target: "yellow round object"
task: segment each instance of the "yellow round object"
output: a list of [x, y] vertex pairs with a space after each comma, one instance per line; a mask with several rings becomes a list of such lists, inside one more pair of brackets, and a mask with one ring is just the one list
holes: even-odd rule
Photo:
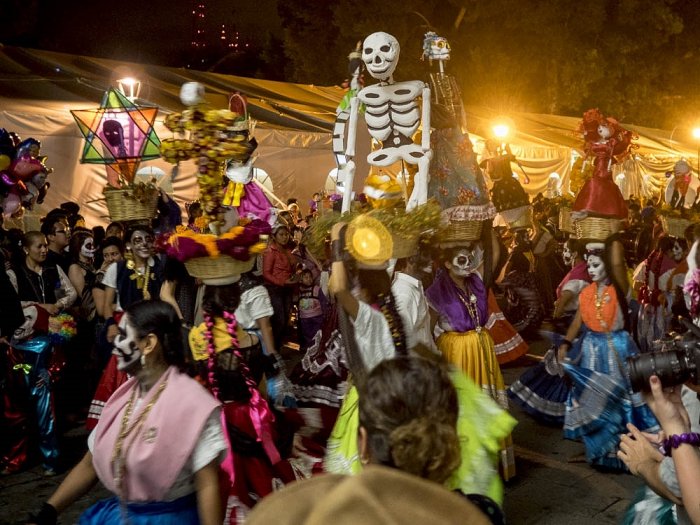
[[392, 256], [393, 246], [393, 240], [391, 235], [387, 228], [378, 220], [366, 215], [361, 215], [352, 220], [348, 226], [346, 237], [346, 247], [349, 253], [360, 263], [370, 266], [380, 266], [387, 262]]

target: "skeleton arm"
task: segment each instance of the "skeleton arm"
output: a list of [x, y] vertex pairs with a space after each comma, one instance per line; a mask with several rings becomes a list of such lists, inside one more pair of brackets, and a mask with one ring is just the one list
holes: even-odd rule
[[350, 110], [350, 115], [348, 125], [348, 134], [346, 150], [346, 155], [348, 159], [347, 163], [338, 170], [338, 180], [343, 182], [344, 191], [341, 212], [344, 213], [349, 211], [352, 196], [352, 192], [354, 181], [355, 165], [354, 161], [357, 130], [357, 124], [359, 112], [359, 100], [356, 96], [351, 99]]
[[422, 127], [421, 146], [424, 151], [429, 151], [430, 149], [431, 102], [431, 89], [426, 85], [422, 91], [422, 121], [421, 125]]

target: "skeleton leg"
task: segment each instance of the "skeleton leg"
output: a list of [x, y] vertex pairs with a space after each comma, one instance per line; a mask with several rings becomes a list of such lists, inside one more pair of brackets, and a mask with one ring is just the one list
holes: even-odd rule
[[352, 198], [355, 168], [355, 164], [353, 160], [349, 160], [344, 166], [339, 169], [337, 178], [338, 182], [342, 182], [344, 190], [341, 213], [345, 213], [350, 210], [350, 206]]
[[418, 171], [414, 178], [414, 187], [410, 197], [407, 203], [406, 210], [411, 211], [418, 206], [426, 203], [427, 201], [429, 176], [429, 166], [432, 155], [432, 150], [426, 151], [423, 157], [418, 160]]

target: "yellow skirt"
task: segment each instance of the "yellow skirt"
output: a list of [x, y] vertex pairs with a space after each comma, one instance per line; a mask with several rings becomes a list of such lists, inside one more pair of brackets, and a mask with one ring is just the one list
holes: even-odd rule
[[[487, 330], [482, 329], [480, 333], [473, 331], [464, 333], [448, 332], [441, 334], [437, 341], [438, 348], [449, 363], [453, 364], [495, 401], [505, 410], [508, 411], [508, 399], [502, 374], [495, 353], [493, 340]], [[515, 464], [512, 437], [509, 435], [502, 439], [499, 454], [501, 475], [506, 482], [515, 476]]]

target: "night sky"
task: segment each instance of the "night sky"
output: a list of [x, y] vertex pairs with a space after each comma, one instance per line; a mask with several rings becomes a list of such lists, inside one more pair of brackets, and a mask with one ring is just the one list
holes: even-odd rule
[[[0, 4], [0, 17], [13, 19], [12, 29], [0, 37], [1, 43], [99, 57], [176, 66], [187, 66], [192, 30], [192, 0], [125, 0], [121, 1], [45, 0], [3, 0]], [[256, 0], [252, 2], [239, 2], [228, 0], [206, 0], [207, 28], [211, 33], [218, 32], [222, 23], [240, 32], [241, 38], [253, 45], [262, 46], [269, 35], [279, 31], [279, 20], [276, 9], [276, 0]]]

